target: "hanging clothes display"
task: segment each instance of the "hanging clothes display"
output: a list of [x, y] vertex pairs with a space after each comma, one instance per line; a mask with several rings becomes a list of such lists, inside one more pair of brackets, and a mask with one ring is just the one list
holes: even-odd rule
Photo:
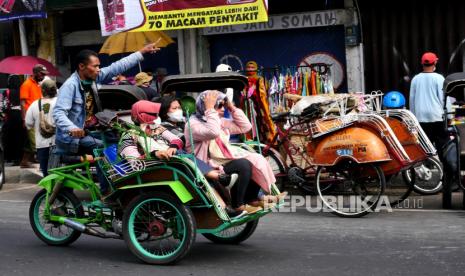
[[248, 134], [246, 139], [252, 139], [256, 137], [256, 131], [258, 130], [258, 134], [261, 141], [271, 141], [275, 134], [275, 126], [271, 118], [267, 88], [271, 87], [265, 85], [265, 79], [257, 74], [258, 68], [257, 62], [249, 61], [246, 65], [246, 72], [248, 79], [248, 86], [246, 89], [246, 93], [247, 101], [245, 105], [246, 113], [252, 123], [252, 135]]
[[333, 94], [334, 90], [331, 76], [330, 65], [324, 64], [314, 64], [306, 66], [274, 67], [275, 68], [264, 68], [260, 70], [260, 74], [265, 80], [265, 87], [269, 88], [267, 89], [268, 104], [270, 113], [278, 113], [287, 111], [291, 108], [292, 102], [284, 98], [284, 94], [288, 93], [291, 94], [303, 96], [307, 96], [323, 94]]
[[326, 64], [313, 64], [306, 66], [290, 66], [288, 67], [278, 66], [271, 68], [262, 68], [259, 70], [255, 61], [249, 61], [246, 65], [246, 73], [248, 80], [248, 85], [243, 95], [241, 106], [249, 118], [253, 126], [251, 132], [246, 135], [246, 139], [251, 140], [256, 138], [258, 133], [261, 142], [266, 142], [271, 141], [276, 132], [276, 127], [271, 118], [271, 114], [289, 111], [294, 103], [283, 96], [287, 93], [302, 96], [309, 96], [323, 94], [334, 94], [331, 74], [330, 65]]

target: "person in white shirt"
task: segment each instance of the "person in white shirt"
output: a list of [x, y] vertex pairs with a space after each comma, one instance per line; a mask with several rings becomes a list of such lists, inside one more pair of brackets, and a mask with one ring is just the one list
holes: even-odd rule
[[[435, 53], [427, 52], [423, 54], [421, 61], [423, 67], [423, 71], [415, 76], [412, 80], [410, 90], [410, 99], [409, 104], [411, 112], [416, 116], [421, 126], [430, 140], [435, 144], [437, 150], [441, 151], [443, 146], [449, 140], [444, 124], [444, 103], [445, 97], [443, 91], [443, 87], [444, 77], [441, 75], [435, 72], [438, 59]], [[450, 99], [447, 99], [447, 106], [450, 111]]]
[[[55, 106], [57, 98], [57, 87], [55, 81], [49, 79], [42, 82], [41, 86], [43, 98], [40, 99], [33, 102], [27, 111], [25, 119], [25, 124], [28, 129], [34, 129], [37, 154], [37, 157], [44, 177], [48, 175], [48, 171], [47, 171], [50, 147], [54, 145], [55, 141], [54, 127], [54, 123], [52, 115], [52, 112]], [[41, 120], [46, 122], [48, 125], [48, 132], [44, 134], [44, 130], [41, 131], [41, 121], [40, 114], [42, 110], [44, 118]]]

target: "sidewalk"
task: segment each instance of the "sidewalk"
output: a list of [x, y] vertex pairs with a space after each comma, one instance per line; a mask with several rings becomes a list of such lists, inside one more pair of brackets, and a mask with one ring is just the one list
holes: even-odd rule
[[18, 166], [5, 166], [5, 170], [6, 182], [5, 184], [37, 184], [40, 179], [42, 178], [42, 174], [39, 169], [39, 164], [33, 164], [35, 168], [29, 168], [25, 169]]

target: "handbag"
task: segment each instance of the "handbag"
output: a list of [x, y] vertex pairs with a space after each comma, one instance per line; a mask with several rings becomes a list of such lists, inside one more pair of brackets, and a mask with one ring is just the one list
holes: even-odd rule
[[[42, 110], [41, 100], [40, 98], [38, 103], [39, 111], [39, 131], [41, 135], [45, 138], [49, 138], [55, 135], [56, 127], [47, 121], [44, 110]], [[49, 109], [47, 113], [51, 112], [50, 111]]]

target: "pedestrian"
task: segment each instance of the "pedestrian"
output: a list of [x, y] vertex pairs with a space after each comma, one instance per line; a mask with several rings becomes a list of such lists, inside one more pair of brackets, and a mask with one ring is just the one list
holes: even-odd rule
[[27, 136], [27, 131], [22, 122], [21, 108], [20, 103], [20, 91], [21, 81], [18, 75], [11, 74], [8, 78], [7, 84], [9, 104], [8, 110], [6, 111], [5, 122], [2, 129], [3, 140], [5, 153], [5, 159], [13, 163], [14, 166], [19, 165], [23, 155], [23, 151], [25, 140]]
[[[44, 78], [49, 73], [45, 66], [41, 64], [37, 64], [32, 68], [33, 75], [26, 79], [20, 88], [20, 100], [22, 115], [22, 119], [24, 120], [27, 111], [30, 105], [36, 100], [42, 97], [41, 89], [39, 84]], [[34, 160], [35, 144], [34, 130], [28, 130], [27, 140], [25, 144], [24, 149], [23, 157], [20, 164], [20, 168], [28, 168], [32, 167], [30, 161]]]
[[[444, 78], [443, 76], [435, 72], [438, 59], [435, 53], [427, 52], [422, 55], [421, 62], [423, 71], [415, 76], [412, 80], [410, 88], [410, 100], [409, 104], [411, 112], [416, 116], [421, 126], [430, 140], [435, 144], [437, 150], [441, 151], [443, 146], [449, 139], [449, 138], [444, 125], [444, 99], [443, 86]], [[447, 106], [450, 111], [450, 100], [447, 98]]]
[[[147, 45], [140, 50], [111, 64], [110, 66], [100, 69], [100, 61], [96, 52], [89, 50], [83, 50], [78, 53], [76, 60], [76, 70], [65, 82], [60, 88], [60, 92], [53, 114], [57, 129], [56, 136], [56, 150], [57, 154], [77, 155], [78, 154], [93, 154], [93, 149], [103, 146], [103, 142], [99, 139], [87, 134], [84, 129], [95, 125], [97, 121], [95, 115], [97, 112], [102, 111], [101, 103], [97, 91], [97, 83], [108, 82], [113, 77], [124, 72], [137, 65], [144, 59], [143, 55], [147, 53], [154, 53], [159, 50], [154, 43]], [[103, 196], [108, 195], [111, 191], [107, 181], [98, 166], [97, 170], [101, 191]]]
[[33, 102], [30, 106], [26, 114], [25, 124], [28, 129], [34, 130], [35, 134], [35, 142], [37, 153], [37, 159], [39, 160], [40, 168], [44, 177], [48, 175], [48, 171], [47, 171], [50, 147], [54, 145], [55, 137], [55, 129], [52, 116], [52, 113], [56, 103], [57, 87], [55, 81], [49, 79], [42, 81], [41, 86], [43, 97]]
[[147, 97], [147, 100], [151, 100], [159, 97], [159, 94], [154, 89], [150, 87], [151, 83], [152, 83], [153, 77], [148, 74], [145, 72], [141, 72], [137, 74], [136, 74], [135, 78], [136, 86], [137, 86], [143, 90]]

